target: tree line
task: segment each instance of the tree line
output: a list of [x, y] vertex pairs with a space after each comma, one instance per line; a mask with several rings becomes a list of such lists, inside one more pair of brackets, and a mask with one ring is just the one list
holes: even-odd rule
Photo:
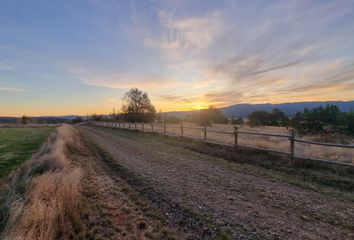
[[327, 105], [324, 107], [322, 106], [310, 109], [305, 108], [303, 112], [298, 112], [293, 116], [289, 118], [279, 109], [274, 109], [271, 113], [264, 111], [256, 111], [252, 113], [248, 116], [249, 124], [252, 126], [258, 126], [262, 125], [269, 126], [282, 126], [291, 127], [297, 130], [301, 133], [305, 134], [306, 133], [318, 134], [319, 133], [341, 133], [354, 135], [354, 111], [344, 112], [341, 111], [338, 106], [334, 105]]
[[161, 112], [157, 113], [155, 108], [152, 104], [148, 94], [136, 88], [132, 88], [124, 95], [123, 99], [124, 103], [121, 109], [120, 113], [113, 113], [107, 116], [95, 114], [91, 116], [91, 120], [98, 121], [106, 121], [111, 120], [116, 121], [139, 122], [164, 122], [174, 124], [181, 123], [182, 121], [195, 123], [202, 126], [209, 126], [213, 124], [242, 124], [246, 123], [252, 126], [278, 126], [291, 127], [296, 129], [301, 133], [315, 133], [337, 132], [349, 134], [354, 134], [354, 111], [343, 112], [335, 105], [328, 105], [324, 107], [319, 107], [311, 109], [305, 108], [303, 112], [297, 112], [294, 116], [289, 117], [279, 109], [275, 108], [270, 112], [264, 111], [255, 111], [249, 114], [246, 119], [239, 117], [234, 117], [228, 118], [223, 114], [221, 110], [211, 105], [208, 109], [199, 110], [192, 113], [181, 118], [176, 116], [167, 116]]

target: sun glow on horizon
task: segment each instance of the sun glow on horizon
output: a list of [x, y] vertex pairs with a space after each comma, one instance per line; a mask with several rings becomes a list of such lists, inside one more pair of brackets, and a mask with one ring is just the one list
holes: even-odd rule
[[[109, 114], [114, 109], [120, 109], [125, 92], [134, 86], [147, 93], [158, 112], [189, 111], [205, 109], [210, 106], [225, 107], [241, 103], [253, 104], [316, 101], [353, 101], [354, 91], [354, 40], [354, 10], [354, 1], [324, 1], [320, 3], [305, 0], [291, 1], [240, 1], [236, 4], [231, 0], [209, 1], [166, 1], [162, 0], [146, 1], [62, 1], [22, 1], [20, 8], [15, 0], [2, 0], [0, 10], [0, 31], [2, 35], [0, 42], [0, 116], [49, 116], [99, 114]], [[38, 8], [46, 15], [38, 14]]]

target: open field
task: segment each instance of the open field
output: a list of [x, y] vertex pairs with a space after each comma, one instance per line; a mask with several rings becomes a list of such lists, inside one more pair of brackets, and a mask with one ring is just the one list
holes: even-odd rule
[[20, 164], [24, 161], [30, 158], [32, 154], [36, 152], [44, 141], [54, 129], [49, 127], [22, 127], [20, 128], [14, 127], [10, 128], [0, 128], [0, 179], [6, 176], [14, 169]]
[[[321, 146], [295, 142], [295, 156], [302, 158], [311, 158], [348, 163], [354, 163], [354, 148], [345, 148], [326, 146]], [[239, 133], [238, 136], [238, 144], [245, 146], [247, 146], [284, 152], [290, 152], [290, 143], [288, 137], [256, 136]], [[230, 144], [234, 144], [234, 126], [229, 124], [214, 124], [206, 129], [209, 131], [216, 131], [225, 132], [226, 134], [207, 132], [207, 140], [215, 142]], [[247, 125], [239, 125], [237, 130], [246, 132], [263, 133], [285, 135], [289, 135], [289, 130], [284, 127], [273, 127], [269, 126], [251, 127]], [[184, 136], [194, 138], [203, 139], [203, 128], [191, 123], [184, 123]], [[181, 133], [180, 124], [167, 124], [167, 133], [173, 135], [180, 136]], [[154, 123], [153, 126], [155, 132], [163, 133], [164, 128], [162, 123]], [[316, 140], [317, 136], [309, 136], [296, 136], [296, 138], [303, 140], [309, 140], [311, 141]], [[147, 132], [151, 131], [151, 124], [145, 124], [144, 128]], [[354, 144], [354, 139], [347, 139], [347, 144]], [[137, 128], [142, 130], [142, 124], [137, 123]], [[135, 125], [131, 123], [131, 128], [135, 128]], [[125, 124], [125, 128], [128, 128], [128, 124]]]

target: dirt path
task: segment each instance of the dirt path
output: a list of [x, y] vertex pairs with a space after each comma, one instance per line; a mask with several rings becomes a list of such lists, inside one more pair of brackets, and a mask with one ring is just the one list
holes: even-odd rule
[[[177, 238], [183, 239], [187, 238], [189, 232], [203, 235], [202, 239], [215, 236], [215, 232], [209, 229], [217, 229], [220, 239], [354, 239], [354, 204], [349, 202], [343, 202], [327, 196], [254, 174], [242, 171], [241, 165], [158, 142], [153, 142], [149, 140], [126, 138], [124, 132], [90, 127], [79, 127], [80, 131], [87, 140], [97, 145], [112, 156], [108, 158], [93, 169], [104, 171], [93, 175], [97, 175], [104, 179], [95, 182], [102, 182], [103, 195], [115, 186], [103, 176], [121, 177], [123, 183], [128, 185], [151, 201], [160, 212], [164, 214], [168, 222], [184, 233]], [[108, 204], [113, 206], [122, 204], [119, 199], [124, 199], [124, 194], [111, 199]], [[143, 213], [133, 214], [140, 219]], [[130, 201], [126, 199], [122, 202], [127, 205]]]
[[[75, 156], [76, 163], [84, 170], [83, 191], [84, 195], [83, 199], [87, 225], [90, 230], [86, 239], [101, 239], [134, 240], [157, 239], [178, 239], [177, 233], [173, 226], [167, 222], [148, 204], [146, 199], [142, 197], [132, 188], [106, 164], [99, 151], [92, 145], [86, 142], [85, 151], [85, 156]], [[189, 234], [179, 234], [184, 239], [188, 238]]]

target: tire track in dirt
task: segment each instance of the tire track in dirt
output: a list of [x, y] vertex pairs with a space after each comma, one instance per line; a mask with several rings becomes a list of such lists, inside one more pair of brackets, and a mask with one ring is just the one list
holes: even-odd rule
[[148, 203], [145, 199], [141, 198], [137, 192], [133, 189], [105, 163], [105, 154], [96, 146], [86, 142], [86, 155], [83, 157], [77, 157], [76, 162], [84, 171], [85, 176], [83, 184], [88, 223], [91, 230], [89, 239], [120, 239], [135, 240], [156, 239], [160, 240], [179, 239], [185, 239], [190, 238], [188, 234], [177, 234], [176, 230], [157, 213]]
[[285, 239], [348, 239], [353, 238], [354, 207], [352, 203], [344, 202], [316, 193], [273, 180], [247, 173], [240, 172], [237, 164], [229, 163], [224, 160], [193, 152], [164, 144], [160, 142], [146, 142], [126, 138], [122, 132], [83, 126], [80, 130], [88, 140], [93, 142], [113, 156], [112, 161], [132, 174], [147, 186], [151, 192], [156, 192], [177, 206], [187, 209], [213, 223], [225, 231], [224, 235], [234, 239], [252, 239], [256, 238]]

